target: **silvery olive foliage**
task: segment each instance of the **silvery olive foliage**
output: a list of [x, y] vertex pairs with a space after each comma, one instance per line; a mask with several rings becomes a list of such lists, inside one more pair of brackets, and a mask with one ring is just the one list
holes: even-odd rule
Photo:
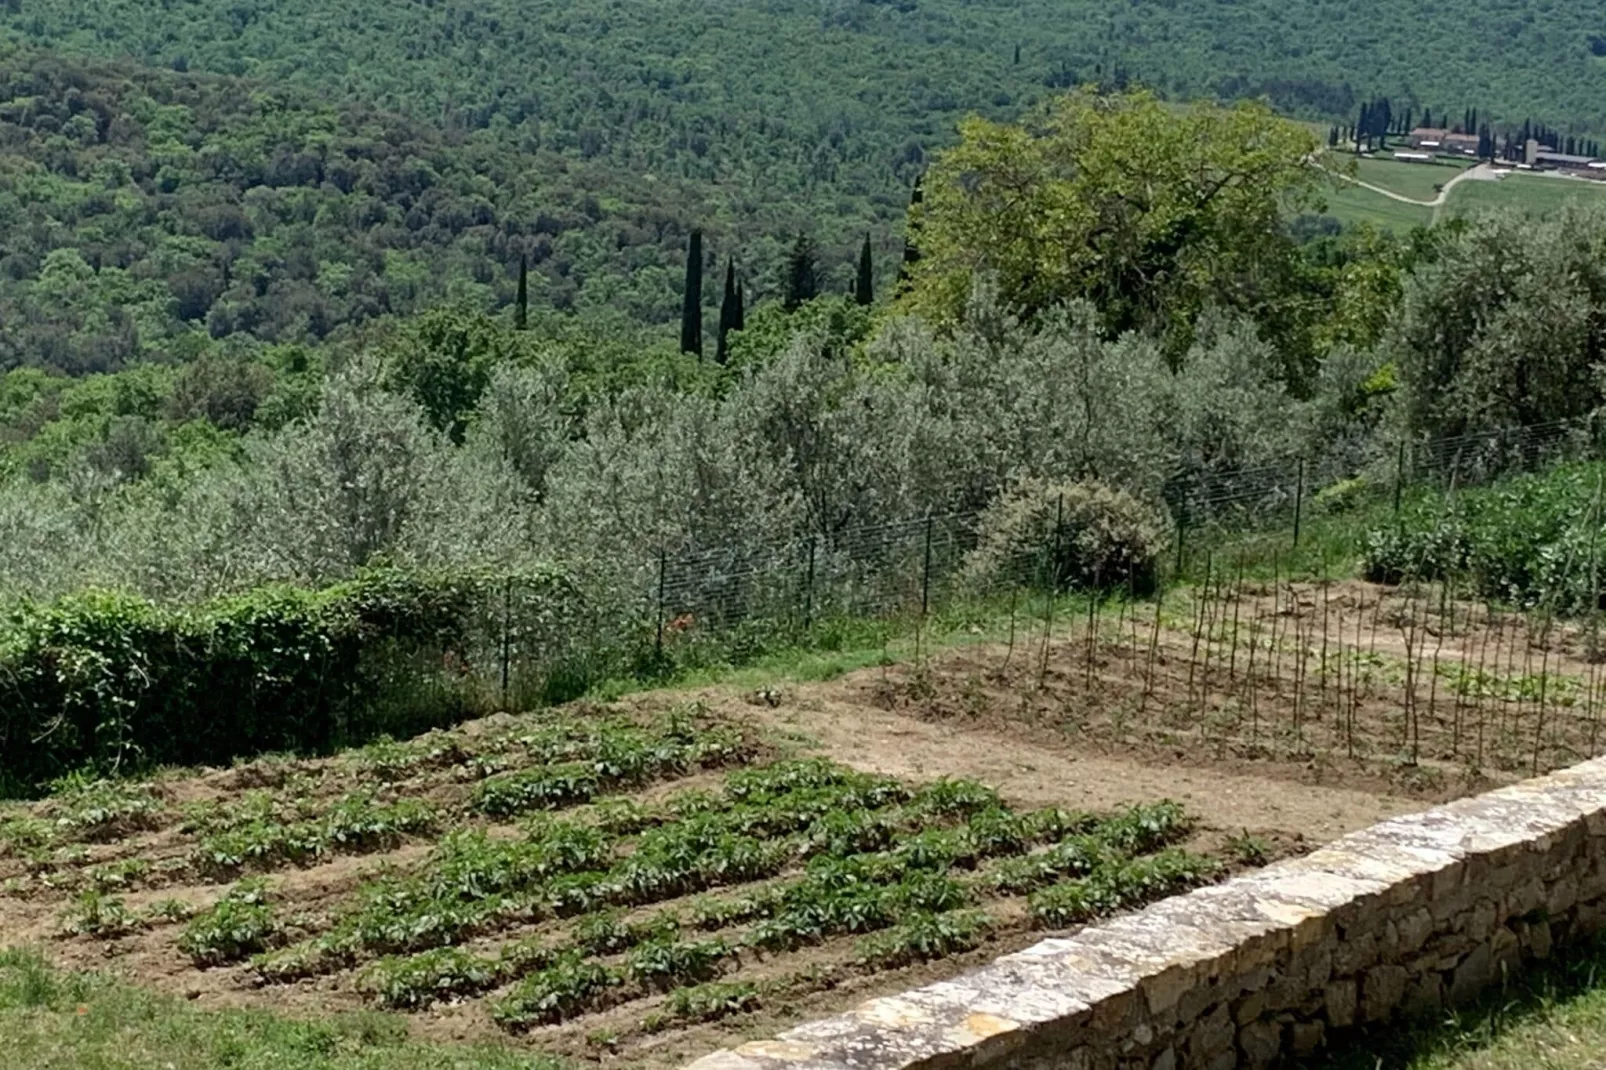
[[316, 586], [376, 565], [518, 567], [556, 561], [623, 591], [648, 576], [660, 554], [682, 556], [717, 548], [731, 560], [757, 560], [809, 539], [828, 546], [851, 529], [923, 516], [981, 511], [1022, 480], [1097, 481], [1153, 505], [1178, 465], [1246, 465], [1282, 460], [1308, 444], [1320, 403], [1292, 401], [1276, 383], [1274, 357], [1246, 324], [1212, 317], [1177, 371], [1145, 337], [1102, 340], [1093, 308], [1069, 304], [1023, 325], [981, 285], [958, 329], [940, 334], [916, 319], [892, 319], [855, 351], [802, 330], [770, 358], [730, 373], [719, 391], [681, 392], [650, 381], [575, 404], [561, 362], [504, 365], [494, 369], [459, 445], [435, 429], [416, 403], [389, 391], [378, 358], [359, 359], [326, 380], [316, 411], [303, 421], [245, 435], [234, 455], [181, 482], [123, 481], [87, 463], [51, 483], [17, 482], [0, 489], [1, 584], [12, 593], [44, 598], [87, 585], [125, 588], [167, 600], [190, 600], [272, 582]]

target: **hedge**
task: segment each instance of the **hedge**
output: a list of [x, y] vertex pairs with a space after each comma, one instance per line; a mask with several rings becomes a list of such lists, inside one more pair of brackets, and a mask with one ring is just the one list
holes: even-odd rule
[[422, 574], [378, 570], [325, 590], [268, 588], [194, 607], [162, 606], [132, 595], [94, 590], [49, 603], [17, 605], [0, 624], [0, 789], [23, 790], [86, 766], [105, 773], [163, 765], [218, 765], [246, 755], [278, 751], [325, 751], [387, 734], [411, 733], [487, 711], [499, 700], [501, 652], [518, 641], [522, 664], [567, 679], [575, 670], [563, 663], [583, 600], [570, 578], [552, 571], [510, 577], [478, 573]]

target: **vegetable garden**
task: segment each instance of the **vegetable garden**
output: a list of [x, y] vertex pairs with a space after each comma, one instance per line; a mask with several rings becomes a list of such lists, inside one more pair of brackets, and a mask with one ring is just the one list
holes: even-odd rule
[[973, 949], [997, 950], [1214, 879], [1225, 861], [1196, 847], [1194, 822], [1177, 803], [1157, 801], [1103, 814], [1012, 806], [984, 783], [949, 777], [914, 784], [786, 751], [750, 728], [691, 705], [656, 716], [585, 708], [376, 744], [321, 760], [267, 758], [227, 771], [138, 782], [67, 778], [44, 801], [0, 815], [0, 908], [23, 938], [43, 938], [68, 957], [98, 948], [153, 975], [230, 998], [276, 1004], [336, 1000], [455, 1020], [567, 1054], [662, 1045], [692, 1026], [781, 1010], [797, 1000], [912, 966], [958, 970]]

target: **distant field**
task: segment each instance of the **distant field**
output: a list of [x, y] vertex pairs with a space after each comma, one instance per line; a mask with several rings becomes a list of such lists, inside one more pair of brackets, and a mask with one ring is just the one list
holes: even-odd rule
[[1354, 185], [1344, 185], [1325, 192], [1326, 213], [1348, 226], [1365, 222], [1391, 230], [1406, 231], [1416, 226], [1427, 226], [1433, 221], [1433, 209], [1399, 202]]
[[1497, 182], [1466, 182], [1454, 188], [1447, 207], [1458, 215], [1479, 209], [1516, 207], [1535, 213], [1556, 211], [1569, 202], [1606, 203], [1606, 185], [1588, 181], [1526, 175], [1510, 175]]
[[1448, 162], [1431, 164], [1417, 163], [1401, 163], [1386, 159], [1362, 159], [1357, 161], [1356, 176], [1359, 180], [1416, 200], [1433, 201], [1439, 192], [1435, 187], [1447, 183], [1470, 165], [1462, 162]]
[[[1498, 181], [1467, 180], [1454, 187], [1442, 211], [1459, 216], [1486, 209], [1513, 209], [1534, 213], [1554, 212], [1569, 202], [1601, 200], [1606, 204], [1606, 184], [1514, 173]], [[1345, 183], [1326, 193], [1327, 214], [1347, 225], [1365, 222], [1397, 231], [1433, 222], [1435, 209], [1402, 203], [1365, 188]], [[1355, 174], [1359, 180], [1415, 200], [1430, 201], [1438, 194], [1433, 186], [1450, 181], [1467, 163], [1409, 164], [1389, 160], [1359, 159]]]

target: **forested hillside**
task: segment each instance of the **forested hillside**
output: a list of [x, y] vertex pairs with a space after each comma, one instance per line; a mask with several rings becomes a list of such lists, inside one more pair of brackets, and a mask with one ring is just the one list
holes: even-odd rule
[[525, 142], [644, 170], [730, 184], [756, 183], [790, 191], [825, 181], [863, 196], [918, 155], [926, 138], [946, 138], [956, 115], [967, 109], [1013, 108], [1051, 86], [1125, 73], [1176, 97], [1268, 95], [1283, 110], [1338, 119], [1374, 92], [1438, 112], [1476, 107], [1497, 123], [1544, 115], [1599, 131], [1606, 123], [1606, 15], [1584, 0], [1544, 3], [1479, 0], [1429, 7], [1366, 0], [1344, 5], [1307, 0], [1165, 0], [646, 0], [527, 6], [511, 0], [363, 0], [332, 6], [313, 0], [175, 0], [157, 5], [128, 0], [11, 0], [3, 22], [16, 38], [98, 55], [131, 56], [155, 66], [201, 69], [311, 86], [463, 128], [497, 127]]
[[[338, 108], [308, 94], [219, 77], [184, 75], [23, 52], [0, 62], [0, 365], [34, 364], [75, 373], [113, 368], [141, 358], [188, 359], [212, 338], [314, 343], [341, 326], [456, 299], [491, 308], [512, 301], [520, 256], [532, 266], [531, 300], [537, 309], [576, 310], [633, 324], [658, 324], [676, 315], [686, 233], [694, 223], [713, 231], [711, 246], [765, 276], [804, 206], [782, 200], [750, 203], [736, 216], [712, 188], [653, 178], [555, 152], [528, 149], [485, 132], [465, 138], [344, 100]], [[824, 231], [862, 236], [863, 219], [850, 212]]]
[[34, 364], [80, 374], [153, 357], [187, 359], [215, 340], [314, 344], [343, 327], [456, 299], [494, 309], [512, 301], [519, 257], [530, 260], [532, 307], [639, 325], [665, 325], [677, 316], [684, 245], [692, 227], [704, 229], [710, 270], [735, 257], [750, 297], [774, 294], [785, 249], [804, 230], [819, 246], [824, 290], [845, 291], [860, 240], [870, 233], [884, 279], [900, 251], [909, 187], [966, 113], [1012, 119], [1072, 83], [1141, 81], [1174, 98], [1267, 96], [1284, 112], [1345, 118], [1370, 94], [1442, 113], [1473, 107], [1496, 122], [1540, 115], [1553, 125], [1606, 128], [1606, 24], [1577, 3], [1536, 20], [1491, 4], [1439, 15], [1255, 1], [1223, 11], [1209, 3], [1114, 5], [1094, 0], [692, 3], [688, 0], [526, 7], [504, 0], [365, 0], [333, 8], [307, 0], [243, 0], [239, 3], [13, 0], [0, 11], [0, 30], [14, 43], [0, 63], [0, 365]]

